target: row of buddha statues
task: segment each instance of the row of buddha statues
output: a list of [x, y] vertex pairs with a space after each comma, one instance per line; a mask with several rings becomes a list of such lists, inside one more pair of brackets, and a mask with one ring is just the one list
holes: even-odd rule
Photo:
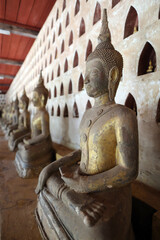
[[[137, 119], [134, 111], [122, 105], [115, 103], [114, 99], [122, 75], [123, 61], [121, 54], [115, 50], [111, 42], [111, 37], [108, 25], [107, 14], [106, 9], [104, 9], [102, 21], [102, 25], [98, 39], [99, 43], [95, 49], [88, 57], [86, 63], [85, 81], [84, 81], [86, 92], [90, 97], [94, 98], [95, 102], [93, 107], [85, 111], [80, 126], [80, 149], [73, 152], [55, 161], [55, 152], [52, 145], [49, 128], [49, 116], [45, 108], [48, 96], [48, 91], [45, 87], [41, 73], [39, 81], [33, 92], [32, 100], [33, 104], [36, 108], [36, 112], [33, 117], [30, 130], [30, 117], [27, 109], [29, 101], [25, 91], [19, 100], [19, 104], [17, 98], [11, 105], [7, 105], [3, 113], [3, 118], [1, 122], [1, 126], [8, 140], [10, 150], [17, 150], [15, 158], [15, 166], [20, 177], [27, 178], [39, 175], [38, 183], [35, 191], [38, 197], [37, 207], [35, 211], [38, 225], [42, 238], [52, 240], [98, 240], [130, 240], [134, 239], [134, 235], [131, 224], [131, 209], [132, 205], [131, 194], [131, 182], [137, 177], [138, 171], [138, 136]], [[18, 110], [19, 105], [20, 112]]]

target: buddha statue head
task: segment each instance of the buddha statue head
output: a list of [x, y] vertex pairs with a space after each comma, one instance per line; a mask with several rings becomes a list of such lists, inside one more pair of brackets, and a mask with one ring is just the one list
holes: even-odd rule
[[33, 96], [32, 101], [34, 106], [37, 107], [41, 108], [45, 107], [46, 103], [47, 103], [48, 95], [48, 91], [45, 87], [44, 85], [44, 81], [42, 76], [42, 72], [41, 70], [39, 80], [37, 85], [34, 89], [33, 92]]
[[25, 89], [24, 88], [22, 95], [19, 100], [19, 108], [22, 110], [27, 110], [29, 102], [29, 98], [27, 97]]
[[111, 101], [113, 101], [119, 84], [120, 79], [122, 75], [123, 61], [121, 54], [117, 51], [116, 51], [111, 43], [111, 37], [110, 32], [108, 26], [107, 16], [107, 12], [104, 8], [101, 31], [98, 38], [99, 42], [95, 50], [89, 55], [87, 59], [86, 67], [85, 82], [84, 80], [86, 90], [88, 95], [92, 97], [96, 98], [106, 93], [108, 93], [110, 102]]
[[13, 114], [17, 109], [18, 111], [19, 104], [18, 97], [16, 93], [16, 98], [15, 99], [12, 103], [12, 108]]

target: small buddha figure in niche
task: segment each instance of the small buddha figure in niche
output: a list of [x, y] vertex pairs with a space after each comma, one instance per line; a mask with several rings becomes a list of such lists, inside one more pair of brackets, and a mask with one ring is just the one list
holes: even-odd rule
[[49, 117], [48, 113], [45, 108], [45, 106], [47, 102], [48, 95], [48, 91], [45, 87], [43, 82], [42, 73], [42, 71], [37, 85], [34, 89], [32, 101], [34, 106], [36, 107], [36, 112], [34, 116], [33, 117], [31, 125], [31, 138], [29, 139], [23, 139], [23, 143], [19, 143], [18, 146], [18, 150], [16, 154], [15, 161], [15, 165], [18, 173], [20, 177], [25, 178], [29, 178], [36, 177], [43, 168], [52, 161], [54, 157], [54, 153], [51, 140], [49, 128]]
[[148, 69], [147, 68], [147, 73], [149, 73], [153, 72], [153, 70], [152, 61], [150, 59]]
[[110, 32], [108, 28], [107, 13], [104, 9], [101, 31], [99, 37], [99, 43], [95, 50], [90, 54], [87, 60], [85, 78], [84, 82], [87, 94], [95, 99], [95, 105], [85, 112], [80, 125], [80, 149], [60, 159], [44, 168], [40, 174], [36, 192], [38, 195], [38, 202], [36, 212], [36, 216], [41, 232], [42, 236], [47, 236], [48, 240], [57, 239], [72, 239], [76, 240], [80, 239], [87, 240], [129, 240], [134, 239], [131, 226], [131, 182], [137, 177], [138, 171], [138, 136], [137, 121], [135, 113], [130, 109], [115, 103], [114, 99], [122, 73], [123, 63], [121, 54], [115, 50], [111, 42]]
[[17, 129], [12, 131], [10, 134], [8, 144], [10, 150], [13, 151], [14, 151], [18, 144], [19, 143], [23, 141], [23, 138], [27, 137], [30, 133], [30, 114], [28, 110], [29, 99], [26, 94], [25, 89], [20, 99], [19, 100], [19, 105], [20, 113], [18, 127]]
[[14, 102], [13, 100], [12, 107], [11, 120], [11, 124], [8, 125], [5, 132], [6, 137], [8, 137], [13, 130], [17, 129], [18, 125], [19, 113], [19, 103], [17, 95], [16, 94], [16, 98]]

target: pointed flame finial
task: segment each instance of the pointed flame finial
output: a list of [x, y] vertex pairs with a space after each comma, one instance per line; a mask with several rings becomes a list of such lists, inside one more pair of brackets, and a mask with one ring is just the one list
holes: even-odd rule
[[40, 74], [38, 82], [38, 84], [42, 84], [43, 82], [42, 70], [40, 70]]
[[110, 31], [108, 25], [107, 13], [107, 9], [104, 9], [103, 11], [102, 24], [99, 36], [98, 37], [99, 42], [110, 41], [111, 43], [111, 36]]

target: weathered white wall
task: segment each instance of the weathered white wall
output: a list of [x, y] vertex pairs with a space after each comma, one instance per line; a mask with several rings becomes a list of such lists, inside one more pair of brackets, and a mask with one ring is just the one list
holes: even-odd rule
[[[157, 105], [160, 95], [159, 91], [160, 87], [160, 22], [158, 19], [160, 0], [147, 0], [143, 1], [135, 0], [122, 0], [112, 9], [112, 0], [80, 0], [80, 10], [75, 17], [74, 14], [76, 1], [66, 1], [66, 9], [62, 11], [63, 0], [58, 0], [52, 10], [31, 49], [25, 61], [13, 82], [7, 94], [7, 100], [10, 101], [14, 98], [16, 93], [20, 95], [25, 85], [27, 93], [30, 98], [33, 89], [39, 77], [39, 72], [43, 64], [43, 74], [46, 86], [51, 92], [51, 99], [48, 99], [47, 108], [50, 114], [53, 105], [55, 115], [50, 117], [50, 127], [52, 140], [73, 148], [78, 148], [79, 144], [79, 135], [78, 130], [79, 124], [86, 107], [87, 102], [89, 98], [86, 94], [85, 90], [78, 92], [78, 85], [80, 74], [85, 74], [85, 57], [89, 38], [92, 42], [93, 50], [97, 43], [97, 38], [101, 24], [100, 20], [93, 26], [93, 18], [96, 4], [99, 2], [102, 9], [106, 7], [108, 11], [109, 25], [112, 37], [112, 42], [116, 49], [120, 51], [123, 56], [124, 64], [123, 78], [119, 87], [116, 99], [118, 103], [124, 104], [129, 92], [133, 95], [136, 101], [138, 112], [137, 116], [139, 129], [140, 163], [139, 179], [145, 183], [154, 187], [160, 190], [160, 129], [157, 125], [155, 120]], [[147, 41], [151, 43], [155, 50], [157, 59], [157, 67], [156, 72], [145, 75], [137, 76], [138, 63], [140, 55], [144, 46]], [[123, 40], [126, 19], [131, 5], [135, 8], [138, 14], [139, 27], [139, 31]], [[82, 16], [85, 22], [85, 33], [79, 38], [79, 28]], [[75, 101], [77, 103], [79, 114], [79, 118], [73, 118], [73, 105]], [[79, 59], [79, 63], [77, 67], [73, 68], [73, 61], [76, 50], [78, 53]], [[64, 119], [63, 114], [65, 103], [68, 105], [69, 117]], [[69, 80], [71, 79], [73, 87], [73, 94], [68, 94]], [[73, 32], [73, 44], [68, 46], [69, 37], [71, 29]], [[64, 95], [60, 97], [60, 86], [62, 82], [64, 86]], [[64, 73], [64, 64], [67, 57], [68, 63], [68, 71]], [[61, 117], [56, 116], [58, 104], [61, 110]], [[70, 23], [65, 27], [67, 13], [69, 13]], [[64, 40], [65, 50], [61, 54], [61, 46], [62, 40]], [[60, 22], [62, 26], [62, 33], [58, 37], [58, 33]], [[57, 73], [58, 65], [60, 65], [61, 73], [57, 78]], [[57, 86], [57, 98], [54, 97], [54, 87]], [[58, 51], [57, 59], [54, 59], [56, 47]], [[59, 9], [59, 17], [56, 22], [57, 9]], [[51, 42], [55, 32], [55, 43]], [[52, 80], [52, 72], [54, 72], [54, 80]], [[50, 64], [50, 55], [52, 55], [52, 61]], [[29, 109], [34, 110], [31, 104]], [[45, 68], [45, 62], [47, 58], [47, 65]], [[49, 74], [49, 82], [46, 81]], [[49, 29], [49, 35], [46, 34]], [[93, 99], [90, 100], [93, 105]], [[48, 50], [49, 41], [50, 45]]]

